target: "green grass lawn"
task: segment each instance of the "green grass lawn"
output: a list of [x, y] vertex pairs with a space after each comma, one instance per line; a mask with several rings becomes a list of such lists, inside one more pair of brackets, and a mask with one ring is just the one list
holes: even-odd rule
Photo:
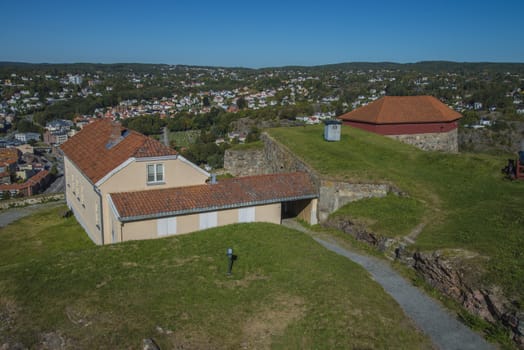
[[170, 142], [172, 142], [173, 141], [176, 147], [188, 147], [196, 142], [197, 139], [200, 135], [200, 131], [196, 130], [191, 130], [187, 131], [184, 131], [170, 132], [168, 137]]
[[[211, 348], [215, 349], [248, 348], [312, 349], [337, 348], [430, 348], [428, 340], [416, 331], [395, 302], [359, 266], [321, 247], [307, 235], [273, 224], [247, 224], [227, 226], [187, 235], [155, 240], [131, 242], [101, 247], [92, 244], [74, 218], [63, 219], [58, 216], [64, 208], [57, 208], [23, 219], [0, 230], [0, 343], [9, 339], [31, 347], [40, 342], [43, 334], [53, 332], [60, 335], [71, 348], [107, 349], [124, 348], [140, 348], [142, 339], [152, 337], [163, 348]], [[232, 246], [238, 258], [234, 264], [232, 277], [226, 274], [227, 265], [226, 250]]]
[[401, 197], [391, 194], [384, 198], [370, 198], [357, 201], [341, 208], [331, 216], [347, 216], [359, 218], [368, 227], [375, 232], [379, 232], [383, 235], [388, 237], [405, 236], [409, 234], [419, 223], [424, 214], [424, 205], [419, 201], [410, 197]]
[[496, 283], [502, 285], [505, 291], [522, 303], [524, 299], [524, 212], [524, 182], [512, 182], [504, 180], [500, 170], [506, 163], [507, 155], [494, 156], [479, 154], [446, 154], [438, 152], [425, 152], [394, 140], [343, 125], [340, 142], [324, 142], [322, 126], [301, 128], [282, 128], [270, 130], [270, 134], [286, 146], [321, 174], [343, 180], [370, 183], [390, 183], [409, 194], [410, 199], [389, 197], [352, 203], [340, 210], [339, 215], [348, 215], [369, 223], [374, 230], [387, 236], [405, 235], [422, 222], [425, 226], [416, 243], [414, 249], [429, 250], [444, 248], [460, 248], [477, 252], [489, 258], [483, 267], [487, 272], [483, 277], [486, 283]]
[[264, 147], [263, 142], [260, 140], [256, 141], [247, 143], [233, 145], [231, 148], [231, 150], [245, 151], [252, 150], [262, 150]]

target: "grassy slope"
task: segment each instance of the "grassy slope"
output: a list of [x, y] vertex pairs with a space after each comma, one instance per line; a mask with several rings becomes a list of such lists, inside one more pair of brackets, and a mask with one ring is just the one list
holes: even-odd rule
[[[340, 142], [324, 142], [322, 127], [274, 129], [269, 132], [322, 174], [348, 181], [375, 182], [388, 182], [407, 192], [412, 199], [390, 197], [351, 204], [342, 210], [345, 215], [349, 213], [371, 223], [380, 232], [387, 235], [403, 235], [410, 232], [410, 224], [425, 222], [426, 226], [416, 242], [419, 249], [460, 248], [475, 251], [490, 258], [485, 277], [488, 281], [502, 284], [506, 291], [523, 301], [524, 269], [524, 254], [522, 250], [524, 243], [524, 182], [510, 182], [503, 179], [500, 170], [504, 165], [506, 158], [475, 154], [446, 154], [435, 152], [425, 152], [381, 136], [344, 126]], [[405, 216], [408, 220], [397, 220]]]
[[248, 150], [255, 150], [259, 149], [262, 150], [264, 146], [261, 140], [258, 141], [240, 144], [233, 145], [231, 148], [231, 150], [247, 151]]
[[197, 138], [199, 137], [200, 133], [199, 131], [195, 131], [191, 130], [189, 131], [170, 132], [168, 137], [170, 142], [174, 142], [174, 144], [178, 147], [189, 147], [190, 145], [195, 143]]
[[[157, 240], [131, 242], [105, 247], [94, 246], [73, 218], [59, 219], [59, 208], [20, 221], [0, 230], [0, 321], [0, 344], [7, 337], [17, 339], [29, 347], [38, 342], [43, 332], [56, 332], [64, 337], [72, 348], [139, 348], [143, 338], [152, 337], [164, 348], [259, 348], [428, 348], [428, 341], [414, 330], [397, 305], [360, 267], [322, 248], [306, 235], [272, 224], [249, 224], [229, 226], [187, 235]], [[238, 256], [231, 278], [226, 276], [226, 248], [232, 246]]]

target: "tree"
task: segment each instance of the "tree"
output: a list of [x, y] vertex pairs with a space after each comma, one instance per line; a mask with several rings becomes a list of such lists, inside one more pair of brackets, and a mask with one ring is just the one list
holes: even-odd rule
[[39, 133], [43, 130], [41, 128], [30, 121], [25, 119], [21, 119], [16, 122], [16, 130], [19, 132], [34, 132]]
[[465, 111], [463, 114], [463, 118], [459, 119], [461, 120], [459, 121], [460, 125], [470, 125], [478, 123], [479, 119], [479, 118], [478, 114], [474, 111]]
[[11, 194], [10, 191], [3, 191], [2, 194], [1, 199], [3, 200], [7, 200], [11, 198]]
[[255, 126], [253, 126], [250, 131], [247, 135], [246, 138], [246, 142], [248, 143], [258, 141], [260, 138], [260, 130]]
[[247, 107], [247, 103], [244, 97], [239, 97], [236, 101], [236, 103], [239, 109], [241, 110], [246, 108]]
[[173, 118], [168, 121], [168, 127], [170, 131], [184, 131], [191, 130], [193, 126], [193, 119], [187, 116], [178, 116], [174, 118]]
[[224, 155], [219, 153], [217, 153], [210, 155], [207, 159], [207, 164], [212, 167], [216, 169], [217, 168], [222, 168], [224, 165]]
[[123, 124], [131, 129], [135, 130], [146, 135], [159, 134], [161, 130], [167, 123], [158, 116], [154, 115], [152, 116], [143, 116], [132, 118], [126, 119]]

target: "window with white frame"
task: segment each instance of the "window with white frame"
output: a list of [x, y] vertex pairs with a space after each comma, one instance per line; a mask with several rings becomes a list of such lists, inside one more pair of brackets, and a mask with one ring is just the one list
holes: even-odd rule
[[164, 181], [164, 165], [160, 163], [158, 164], [148, 164], [147, 167], [147, 182], [150, 183], [163, 183]]

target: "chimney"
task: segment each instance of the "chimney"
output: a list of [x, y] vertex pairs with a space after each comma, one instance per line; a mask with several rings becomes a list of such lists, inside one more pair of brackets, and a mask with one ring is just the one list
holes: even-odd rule
[[122, 128], [122, 126], [117, 122], [111, 122], [111, 132], [107, 143], [106, 146], [107, 149], [110, 149], [117, 145], [128, 133], [127, 129]]
[[109, 140], [111, 142], [116, 143], [116, 142], [121, 136], [121, 125], [115, 122], [111, 122], [111, 132]]
[[211, 177], [210, 184], [217, 184], [216, 174], [215, 173], [211, 173]]

